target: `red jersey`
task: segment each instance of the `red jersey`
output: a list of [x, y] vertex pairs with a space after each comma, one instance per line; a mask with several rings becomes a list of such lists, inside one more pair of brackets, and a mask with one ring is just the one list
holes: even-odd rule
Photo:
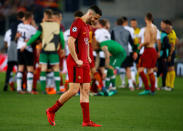
[[[72, 24], [70, 30], [70, 36], [74, 37], [76, 39], [75, 44], [75, 49], [78, 59], [83, 61], [83, 64], [89, 64], [88, 57], [88, 52], [89, 36], [89, 31], [88, 27], [86, 23], [82, 21], [83, 20], [79, 18], [75, 20]], [[69, 60], [70, 60], [75, 62], [71, 55], [72, 54], [69, 54], [68, 59]]]

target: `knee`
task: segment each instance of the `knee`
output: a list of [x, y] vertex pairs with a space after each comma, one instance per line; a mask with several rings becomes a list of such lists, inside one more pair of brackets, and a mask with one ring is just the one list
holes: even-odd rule
[[79, 89], [69, 89], [69, 91], [73, 97], [75, 95], [78, 93]]
[[54, 72], [59, 71], [59, 64], [55, 65], [54, 64], [53, 70], [56, 71]]
[[89, 90], [91, 90], [89, 88], [85, 88], [83, 89], [82, 89], [84, 94], [89, 94]]
[[41, 67], [41, 71], [46, 71], [47, 69], [47, 65], [43, 65], [42, 63]]

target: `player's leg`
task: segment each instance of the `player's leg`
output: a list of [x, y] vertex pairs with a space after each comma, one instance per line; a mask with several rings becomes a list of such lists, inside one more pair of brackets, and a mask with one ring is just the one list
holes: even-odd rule
[[32, 92], [33, 82], [33, 75], [34, 77], [33, 72], [34, 71], [33, 66], [27, 66], [27, 72], [28, 70], [27, 75], [27, 92], [30, 93]]
[[58, 54], [52, 53], [53, 54], [49, 54], [48, 58], [51, 65], [53, 65], [54, 77], [56, 88], [57, 93], [61, 92], [60, 91], [60, 80], [59, 65], [59, 58]]
[[80, 104], [82, 109], [83, 115], [83, 121], [82, 126], [89, 126], [96, 127], [100, 127], [101, 125], [96, 124], [90, 120], [89, 105], [89, 99], [90, 83], [91, 79], [89, 75], [90, 71], [90, 66], [88, 65], [89, 66], [84, 66], [83, 69], [83, 77], [81, 74], [81, 79], [83, 80], [83, 84], [81, 84], [80, 91]]
[[119, 71], [120, 76], [121, 80], [121, 84], [120, 88], [125, 88], [126, 84], [125, 78], [126, 74], [125, 68], [120, 68]]
[[174, 66], [170, 66], [172, 67], [169, 67], [169, 73], [170, 77], [169, 75], [170, 79], [170, 89], [167, 91], [172, 91], [174, 89], [175, 75], [175, 71]]
[[89, 107], [89, 95], [90, 87], [90, 83], [83, 83], [81, 87], [80, 88], [80, 103], [83, 114], [83, 123], [87, 123], [90, 122], [90, 118]]
[[4, 89], [2, 90], [7, 91], [8, 90], [8, 86], [11, 72], [12, 72], [14, 64], [13, 62], [8, 62], [7, 67], [8, 65], [6, 73], [5, 82]]
[[56, 88], [57, 93], [61, 92], [60, 91], [60, 77], [59, 68], [59, 64], [55, 64], [54, 66], [53, 64], [54, 77]]
[[61, 106], [62, 108], [63, 104], [67, 102], [72, 96], [77, 95], [75, 94], [79, 91], [80, 85], [80, 83], [69, 83], [69, 88], [65, 93], [60, 96], [60, 97], [53, 106], [47, 109], [46, 112], [48, 120], [49, 123], [53, 126], [55, 126], [55, 122], [54, 117], [55, 119], [55, 114], [60, 108]]
[[25, 50], [25, 55], [26, 59], [25, 57], [26, 60], [25, 60], [27, 68], [27, 91], [28, 93], [32, 93], [33, 81], [33, 75], [34, 77], [33, 73], [34, 69], [33, 66], [34, 60], [34, 56], [33, 52], [28, 52], [30, 51]]
[[46, 86], [46, 74], [47, 68], [48, 58], [48, 54], [44, 53], [40, 53], [40, 66], [41, 68], [40, 77], [41, 89], [44, 94], [47, 92], [45, 90]]
[[23, 93], [22, 88], [22, 81], [23, 77], [24, 65], [18, 65], [17, 79], [17, 92], [21, 94]]
[[174, 61], [175, 57], [175, 50], [171, 57], [171, 62], [169, 63], [171, 63], [169, 68], [169, 72], [171, 73], [169, 73], [170, 77], [170, 89], [167, 91], [172, 91], [174, 89], [175, 75]]
[[147, 70], [150, 81], [151, 85], [151, 94], [154, 95], [155, 91], [155, 81], [154, 70], [155, 69], [151, 68]]
[[162, 86], [165, 87], [166, 87], [166, 77], [168, 70], [168, 66], [165, 58], [164, 60], [163, 58], [162, 63], [162, 74], [163, 72], [162, 81]]
[[131, 74], [131, 67], [127, 67], [126, 70], [126, 74], [128, 79], [129, 89], [132, 91], [134, 91], [133, 80]]
[[145, 73], [144, 72], [144, 67], [139, 67], [138, 70], [138, 72], [144, 84], [145, 88], [146, 89], [138, 94], [141, 95], [145, 95], [150, 94], [150, 92], [149, 88], [150, 90], [147, 77]]
[[18, 64], [17, 79], [17, 92], [21, 94], [25, 93], [22, 91], [22, 87], [23, 75], [25, 60], [24, 62], [24, 54], [25, 56], [24, 50], [22, 53], [19, 49], [18, 52]]

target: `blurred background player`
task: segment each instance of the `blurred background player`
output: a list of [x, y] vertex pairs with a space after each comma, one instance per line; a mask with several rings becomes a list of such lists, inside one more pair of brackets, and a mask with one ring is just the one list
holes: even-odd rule
[[[113, 28], [111, 34], [111, 38], [121, 44], [121, 45], [125, 50], [127, 54], [127, 56], [123, 63], [122, 63], [121, 67], [124, 68], [125, 68], [127, 77], [128, 79], [129, 88], [132, 92], [134, 89], [133, 80], [131, 74], [131, 68], [133, 65], [134, 60], [137, 58], [137, 52], [136, 54], [137, 49], [137, 45], [135, 45], [131, 34], [126, 28], [125, 30], [126, 23], [128, 23], [127, 19], [126, 18], [126, 17], [122, 18], [118, 18], [116, 24], [117, 22], [117, 26]], [[124, 76], [124, 74], [121, 75], [123, 75], [122, 80], [123, 81], [125, 81]]]
[[[45, 10], [44, 15], [43, 21], [40, 25], [38, 30], [35, 35], [31, 37], [31, 38], [27, 43], [28, 47], [30, 45], [42, 35], [42, 49], [40, 55], [41, 72], [40, 76], [41, 88], [44, 94], [47, 92], [45, 92], [46, 84], [46, 74], [48, 62], [53, 67], [54, 75], [55, 82], [56, 88], [57, 93], [60, 93], [60, 85], [59, 66], [59, 57], [57, 53], [58, 50], [61, 45], [62, 50], [64, 50], [65, 46], [64, 42], [63, 33], [64, 32], [60, 31], [60, 24], [58, 24], [58, 21], [53, 21], [53, 17], [52, 19], [53, 14], [51, 10]], [[49, 27], [51, 26], [52, 28]]]
[[[107, 21], [102, 19], [99, 20], [100, 28], [95, 31], [95, 36], [97, 43], [98, 41], [99, 46], [104, 53], [105, 55], [105, 66], [107, 69], [107, 75], [105, 85], [105, 89], [103, 89], [103, 91], [104, 95], [108, 96], [112, 96], [112, 95], [116, 94], [116, 86], [115, 82], [116, 78], [116, 74], [115, 76], [114, 73], [115, 69], [119, 70], [119, 68], [122, 63], [126, 57], [126, 53], [122, 46], [118, 43], [112, 40], [111, 41], [111, 36], [107, 28], [106, 27]], [[110, 88], [110, 83], [113, 86], [111, 87]], [[100, 93], [102, 95], [103, 95], [101, 91]]]
[[[140, 28], [138, 27], [138, 23], [136, 19], [134, 18], [133, 17], [130, 21], [130, 25], [133, 29], [134, 31], [133, 37], [134, 35], [134, 44], [138, 47], [140, 45], [139, 38]], [[131, 75], [134, 82], [135, 80], [135, 83], [139, 85], [139, 80], [138, 82], [139, 76], [137, 72], [137, 68], [139, 56], [139, 52], [136, 53], [138, 53], [138, 57], [135, 61], [132, 67], [131, 68]], [[137, 77], [137, 83], [136, 80], [136, 75]], [[139, 86], [136, 88], [139, 89]]]
[[172, 24], [170, 20], [166, 20], [167, 28], [167, 30], [169, 42], [171, 46], [168, 58], [168, 70], [166, 80], [166, 86], [165, 90], [169, 91], [173, 91], [174, 87], [175, 77], [175, 70], [174, 66], [175, 62], [174, 63], [176, 54], [175, 50], [175, 46], [177, 42], [178, 44], [178, 39], [174, 30]]
[[164, 89], [166, 85], [166, 77], [168, 69], [168, 62], [167, 64], [169, 51], [170, 50], [170, 46], [167, 32], [167, 28], [166, 21], [164, 20], [162, 20], [160, 25], [161, 27], [161, 43], [160, 56], [157, 61], [157, 68], [158, 66], [157, 77], [159, 77], [162, 73], [162, 82], [161, 89]]
[[4, 38], [4, 45], [6, 49], [7, 47], [8, 60], [7, 67], [8, 65], [6, 73], [5, 82], [4, 89], [2, 90], [7, 91], [8, 89], [8, 85], [10, 85], [10, 90], [13, 91], [15, 90], [14, 86], [13, 75], [13, 68], [16, 64], [17, 66], [17, 53], [16, 44], [12, 43], [11, 40], [11, 31], [10, 29], [6, 31]]
[[33, 20], [33, 14], [29, 12], [26, 12], [24, 18], [23, 23], [20, 23], [18, 26], [17, 31], [17, 35], [16, 35], [18, 42], [17, 41], [18, 57], [18, 64], [17, 81], [17, 92], [19, 93], [23, 93], [22, 90], [22, 81], [24, 69], [25, 66], [27, 69], [27, 91], [28, 93], [32, 93], [33, 77], [33, 63], [34, 61], [33, 50], [31, 46], [29, 46], [26, 48], [24, 48], [26, 44], [26, 43], [30, 38], [30, 37], [36, 33], [36, 28], [31, 25], [31, 24]]
[[[2, 90], [7, 91], [8, 87], [9, 79], [10, 79], [10, 75], [13, 69], [13, 66], [17, 65], [17, 44], [15, 40], [16, 33], [17, 31], [17, 27], [19, 24], [20, 22], [21, 24], [24, 17], [24, 13], [22, 12], [18, 12], [16, 15], [16, 21], [12, 23], [11, 22], [10, 29], [6, 32], [4, 41], [7, 42], [8, 52], [8, 64], [7, 62], [8, 67], [6, 73], [6, 75], [4, 89]], [[11, 88], [11, 89], [15, 90], [12, 88]]]
[[[139, 49], [140, 49], [144, 46], [145, 48], [143, 53], [140, 58], [140, 64], [138, 70], [139, 73], [143, 81], [145, 88], [146, 89], [138, 94], [140, 95], [147, 95], [149, 94], [154, 95], [155, 93], [155, 77], [153, 71], [154, 73], [154, 68], [156, 64], [157, 57], [157, 53], [154, 47], [155, 44], [157, 40], [157, 27], [152, 24], [153, 18], [152, 14], [151, 13], [147, 13], [145, 17], [145, 21], [146, 25], [144, 32], [144, 43], [140, 44]], [[147, 72], [150, 80], [151, 86], [151, 92], [149, 86], [147, 77], [144, 72], [144, 68], [147, 68]]]

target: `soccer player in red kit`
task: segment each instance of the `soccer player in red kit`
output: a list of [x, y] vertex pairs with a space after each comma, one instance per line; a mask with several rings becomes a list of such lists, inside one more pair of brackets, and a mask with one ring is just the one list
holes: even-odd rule
[[[145, 47], [144, 51], [145, 52], [141, 55], [140, 60], [138, 71], [141, 77], [145, 87], [145, 90], [139, 93], [139, 95], [150, 95], [148, 94], [154, 95], [155, 93], [155, 77], [153, 72], [156, 64], [157, 57], [157, 53], [154, 47], [155, 44], [157, 40], [157, 30], [156, 26], [152, 24], [153, 18], [152, 14], [151, 13], [147, 13], [145, 19], [146, 25], [144, 35], [144, 43], [142, 43], [139, 47], [140, 50], [143, 46]], [[147, 70], [148, 75], [150, 80], [151, 86], [151, 92], [149, 86], [147, 77], [144, 72], [144, 68], [148, 69]]]
[[48, 120], [49, 123], [53, 126], [55, 126], [55, 119], [54, 121], [55, 114], [58, 110], [59, 108], [63, 106], [65, 102], [66, 102], [80, 90], [80, 102], [83, 114], [83, 121], [82, 126], [88, 126], [97, 127], [102, 126], [95, 123], [90, 120], [89, 109], [89, 100], [90, 80], [90, 67], [89, 63], [91, 63], [91, 59], [89, 55], [89, 31], [86, 23], [90, 22], [88, 21], [92, 21], [94, 22], [99, 19], [102, 14], [102, 12], [98, 7], [94, 5], [89, 8], [86, 14], [85, 14], [80, 18], [76, 19], [71, 26], [70, 31], [70, 36], [68, 40], [68, 48], [69, 46], [70, 53], [67, 59], [67, 64], [69, 80], [69, 90], [68, 90], [63, 94], [60, 97], [53, 106], [47, 109], [46, 112]]

